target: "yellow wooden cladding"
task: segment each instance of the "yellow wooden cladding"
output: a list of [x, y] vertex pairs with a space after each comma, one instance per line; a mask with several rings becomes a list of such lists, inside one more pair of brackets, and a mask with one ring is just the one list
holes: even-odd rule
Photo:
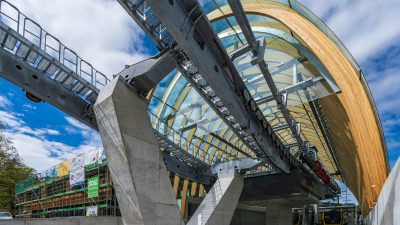
[[187, 203], [187, 197], [189, 181], [188, 179], [185, 179], [183, 183], [182, 193], [181, 204], [181, 209], [180, 207], [182, 217], [186, 216], [185, 215]]
[[[319, 29], [304, 17], [292, 9], [285, 5], [269, 1], [251, 0], [242, 2], [246, 13], [266, 16], [278, 20], [294, 33], [296, 37], [316, 55], [333, 77], [342, 91], [338, 94], [319, 99], [325, 114], [334, 139], [340, 164], [344, 170], [343, 179], [357, 198], [365, 215], [374, 204], [387, 177], [388, 168], [384, 144], [381, 138], [382, 134], [379, 128], [379, 120], [374, 112], [374, 107], [368, 95], [368, 91], [360, 79], [360, 74], [352, 66], [340, 49]], [[228, 5], [208, 14], [211, 22], [233, 15]]]
[[175, 175], [174, 178], [173, 187], [173, 191], [176, 197], [178, 197], [179, 188], [180, 178], [178, 175]]

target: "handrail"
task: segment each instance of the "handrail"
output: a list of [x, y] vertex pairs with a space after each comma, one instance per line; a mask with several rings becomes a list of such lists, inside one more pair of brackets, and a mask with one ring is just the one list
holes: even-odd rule
[[[213, 163], [218, 162], [208, 158], [210, 157], [210, 153], [204, 151], [201, 146], [203, 143], [212, 146], [209, 148], [214, 148], [220, 151], [224, 152], [223, 159], [226, 160], [230, 157], [236, 158], [236, 155], [234, 155], [230, 152], [228, 152], [228, 148], [224, 149], [221, 148], [208, 141], [196, 136], [192, 139], [199, 139], [202, 141], [198, 146], [188, 139], [184, 137], [182, 133], [177, 131], [173, 128], [161, 120], [155, 115], [149, 111], [149, 114], [154, 130], [158, 131], [162, 135], [170, 140], [183, 149], [189, 151], [191, 147], [199, 149], [194, 157], [198, 158], [203, 157], [201, 158], [207, 159]], [[151, 118], [156, 118], [154, 119]]]
[[[16, 31], [35, 45], [51, 56], [58, 61], [69, 68], [71, 63], [70, 61], [65, 59], [65, 50], [76, 54], [76, 69], [74, 72], [84, 79], [97, 88], [100, 88], [108, 84], [111, 80], [105, 75], [96, 69], [92, 67], [91, 73], [87, 73], [81, 68], [82, 62], [91, 66], [88, 62], [79, 57], [76, 53], [66, 46], [54, 36], [42, 28], [39, 24], [22, 13], [14, 5], [9, 2], [5, 0], [0, 0], [0, 21]], [[29, 22], [36, 26], [39, 31], [38, 34], [34, 34], [32, 30], [27, 27], [27, 22]], [[11, 15], [10, 11], [6, 8], [11, 9], [15, 10], [16, 16]], [[16, 27], [14, 29], [11, 25], [10, 22], [16, 23]], [[8, 18], [8, 22], [3, 18]], [[58, 46], [54, 46], [55, 43]]]

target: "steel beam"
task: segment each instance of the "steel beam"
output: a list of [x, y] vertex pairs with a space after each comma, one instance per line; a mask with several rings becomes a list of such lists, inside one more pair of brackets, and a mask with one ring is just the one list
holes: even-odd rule
[[271, 95], [269, 96], [255, 100], [255, 101], [258, 105], [270, 102], [275, 100], [273, 96]]
[[235, 170], [239, 172], [244, 174], [245, 172], [256, 168], [263, 164], [265, 164], [266, 159], [258, 158], [242, 158], [244, 159], [240, 159], [223, 162], [212, 166], [211, 170], [213, 174], [219, 174], [223, 171], [226, 171]]
[[267, 135], [263, 132], [264, 129], [261, 124], [269, 125], [265, 120], [256, 116], [257, 109], [253, 112], [249, 110], [242, 95], [247, 89], [244, 83], [223, 47], [218, 38], [213, 31], [208, 20], [201, 9], [194, 12], [188, 18], [188, 12], [195, 7], [198, 2], [193, 0], [175, 1], [173, 5], [168, 1], [164, 1], [150, 0], [149, 3], [153, 11], [164, 24], [167, 28], [185, 54], [192, 61], [181, 64], [183, 67], [195, 69], [194, 74], [200, 72], [209, 85], [203, 88], [210, 90], [205, 93], [207, 98], [218, 96], [223, 104], [223, 107], [217, 108], [217, 112], [226, 108], [225, 112], [227, 112], [233, 116], [228, 119], [228, 125], [239, 124], [240, 130], [234, 129], [242, 138], [245, 133], [245, 141], [257, 155], [261, 157], [266, 155], [271, 163], [284, 172], [289, 172], [289, 164], [280, 158], [279, 151], [283, 151], [283, 146], [280, 142], [275, 145], [271, 137]]
[[[285, 90], [280, 92], [277, 88], [268, 68], [268, 66], [264, 60], [257, 62], [257, 64], [265, 79], [271, 91], [272, 95], [277, 103], [278, 107], [285, 119], [287, 124], [291, 125], [289, 128], [291, 129], [294, 139], [298, 142], [300, 150], [304, 150], [303, 145], [303, 141], [300, 136], [298, 127], [294, 126], [295, 123], [292, 122], [292, 119], [286, 105], [287, 97], [288, 92]], [[247, 20], [242, 18], [246, 16], [242, 7], [236, 6], [241, 4], [239, 0], [228, 0], [228, 2], [236, 19], [239, 23], [239, 25], [242, 30], [251, 29], [250, 25]], [[249, 44], [255, 46], [255, 44], [249, 42], [254, 41], [254, 36], [253, 31], [249, 33], [243, 33], [246, 39]], [[256, 53], [253, 50], [253, 56], [257, 57]], [[286, 97], [282, 99], [282, 93], [286, 95]], [[239, 21], [245, 21], [244, 23], [240, 23]]]
[[[0, 51], [0, 76], [31, 94], [52, 105], [90, 127], [97, 131], [98, 129], [94, 113], [90, 103], [85, 101], [69, 89], [63, 86], [63, 84], [48, 76], [42, 71], [33, 67], [29, 64], [8, 51], [1, 48]], [[199, 171], [199, 168], [189, 165], [184, 161], [175, 159], [175, 156], [166, 153], [162, 153], [169, 171], [174, 172], [192, 180], [207, 185], [213, 184], [213, 176], [210, 176], [206, 171]], [[179, 146], [175, 146], [178, 151], [182, 151]], [[168, 137], [160, 137], [164, 140], [168, 139]], [[97, 97], [98, 92], [94, 92]], [[202, 166], [202, 170], [207, 167]], [[17, 36], [19, 34], [13, 33]], [[204, 163], [201, 165], [207, 165]], [[202, 163], [199, 159], [198, 161]]]
[[136, 90], [144, 96], [153, 88], [168, 74], [177, 67], [176, 61], [173, 56], [173, 52], [167, 48], [158, 54], [154, 56], [137, 63], [127, 67], [117, 75], [125, 79], [128, 84], [135, 87]]
[[162, 151], [161, 154], [163, 158], [167, 170], [178, 175], [182, 178], [188, 178], [188, 179], [201, 184], [209, 186], [210, 185], [214, 184], [216, 179], [216, 176], [212, 175], [210, 172], [209, 168], [203, 168], [203, 169], [190, 166], [188, 164], [184, 163], [178, 159], [174, 158], [176, 157], [171, 157], [169, 153], [167, 152]]
[[320, 77], [311, 78], [297, 83], [290, 86], [284, 88], [279, 91], [280, 92], [284, 91], [288, 93], [288, 94], [299, 91], [299, 90], [303, 90], [309, 87], [314, 86], [314, 85], [319, 83], [320, 81], [324, 80], [324, 77], [322, 76], [318, 76]]
[[92, 128], [97, 130], [97, 125], [89, 104], [64, 87], [59, 83], [47, 76], [41, 71], [32, 67], [24, 61], [18, 59], [10, 53], [4, 50], [0, 50], [0, 76], [44, 101], [50, 104]]
[[275, 132], [283, 130], [290, 128], [291, 125], [292, 127], [292, 124], [285, 124], [283, 125], [275, 126], [273, 129]]

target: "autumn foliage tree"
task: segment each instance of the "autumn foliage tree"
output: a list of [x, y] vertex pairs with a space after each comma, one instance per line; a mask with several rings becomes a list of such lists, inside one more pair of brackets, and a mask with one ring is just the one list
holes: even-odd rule
[[3, 134], [4, 126], [0, 124], [0, 210], [5, 210], [13, 213], [15, 205], [15, 185], [20, 181], [25, 179], [35, 171], [33, 169], [26, 166], [21, 159], [11, 141]]

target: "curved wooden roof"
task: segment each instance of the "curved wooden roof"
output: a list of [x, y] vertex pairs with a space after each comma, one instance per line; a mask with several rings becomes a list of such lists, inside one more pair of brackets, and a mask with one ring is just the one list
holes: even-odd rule
[[[339, 163], [343, 171], [344, 181], [357, 198], [364, 214], [373, 206], [388, 175], [388, 164], [385, 144], [378, 115], [368, 88], [361, 73], [355, 69], [350, 58], [345, 54], [335, 42], [309, 20], [299, 13], [286, 5], [264, 0], [241, 1], [246, 13], [266, 16], [276, 19], [289, 28], [300, 41], [311, 50], [327, 69], [340, 88], [342, 92], [319, 99], [321, 104], [336, 146]], [[223, 6], [208, 15], [211, 22], [233, 15], [229, 6]]]

